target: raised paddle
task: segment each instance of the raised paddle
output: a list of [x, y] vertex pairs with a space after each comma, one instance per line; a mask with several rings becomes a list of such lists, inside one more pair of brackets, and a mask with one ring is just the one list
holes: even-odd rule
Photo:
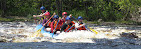
[[32, 36], [33, 37], [43, 37], [43, 35], [41, 33], [42, 28], [47, 24], [50, 20], [56, 13], [54, 13], [47, 22], [43, 25], [41, 29], [37, 30]]

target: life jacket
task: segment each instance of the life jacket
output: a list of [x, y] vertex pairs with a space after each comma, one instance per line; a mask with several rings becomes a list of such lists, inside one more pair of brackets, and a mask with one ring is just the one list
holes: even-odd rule
[[51, 26], [51, 22], [48, 22], [47, 25], [48, 26], [50, 27]]
[[61, 19], [60, 22], [60, 26], [62, 26], [65, 22], [65, 20]]
[[[67, 28], [64, 30], [65, 33], [66, 31], [68, 32], [73, 29], [75, 29], [75, 27], [70, 28], [73, 24], [76, 24], [72, 20], [71, 23], [72, 25], [68, 25]], [[70, 30], [68, 30], [70, 28]], [[67, 30], [68, 30], [68, 31]]]
[[[42, 18], [43, 21], [42, 24], [45, 24], [48, 20], [45, 16], [43, 20]], [[50, 27], [51, 23], [51, 19], [46, 25], [48, 27]]]
[[[77, 30], [86, 30], [85, 26], [80, 26], [82, 27], [77, 28]], [[81, 25], [83, 24], [78, 24]]]
[[[61, 28], [59, 22], [58, 25], [57, 24], [58, 21], [54, 21], [54, 30], [55, 28], [56, 27], [56, 30], [60, 30]], [[56, 26], [57, 25], [57, 28]]]
[[[50, 25], [51, 29], [51, 33], [53, 33], [53, 31], [55, 28], [56, 27], [56, 31], [61, 30], [60, 24], [58, 23], [58, 26], [57, 23], [58, 21], [53, 21], [53, 23], [52, 21]], [[57, 27], [55, 26], [57, 25]]]
[[[45, 16], [41, 17], [40, 18], [42, 24], [43, 22], [43, 21], [45, 18]], [[46, 11], [45, 12], [40, 14], [40, 15], [45, 13]]]

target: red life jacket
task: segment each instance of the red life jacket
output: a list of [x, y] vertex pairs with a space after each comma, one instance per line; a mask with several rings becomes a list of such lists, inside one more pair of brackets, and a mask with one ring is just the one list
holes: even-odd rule
[[[55, 28], [56, 27], [56, 30], [60, 30], [61, 28], [59, 22], [58, 25], [57, 24], [58, 21], [55, 21], [54, 24], [54, 30]], [[56, 26], [57, 25], [57, 28]]]
[[[51, 28], [51, 33], [53, 33], [53, 31], [55, 28], [55, 26], [56, 28], [56, 30], [61, 30], [61, 25], [59, 24], [60, 22], [58, 24], [58, 26], [57, 24], [58, 21], [55, 21], [51, 22], [51, 26], [50, 24]], [[56, 27], [56, 24], [57, 26], [58, 27]]]
[[[71, 27], [69, 24], [66, 29], [64, 30], [65, 33], [66, 31], [68, 32], [73, 29], [75, 29], [75, 27], [70, 28]], [[75, 24], [73, 21], [70, 23]], [[70, 28], [70, 30], [68, 30]], [[67, 30], [68, 30], [68, 31]]]
[[65, 22], [65, 20], [61, 19], [60, 22], [61, 27]]

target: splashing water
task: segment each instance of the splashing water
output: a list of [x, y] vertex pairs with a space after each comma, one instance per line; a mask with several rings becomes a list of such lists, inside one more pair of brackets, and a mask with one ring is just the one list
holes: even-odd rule
[[[93, 27], [97, 32], [98, 30], [98, 34], [93, 33], [95, 32], [87, 31], [74, 31], [66, 33], [64, 32], [60, 33], [59, 35], [54, 38], [48, 37], [47, 36], [41, 37], [30, 37], [34, 32], [35, 34], [35, 27], [38, 26], [30, 22], [24, 23], [26, 22], [1, 22], [0, 25], [1, 23], [0, 29], [1, 37], [6, 39], [8, 40], [7, 36], [8, 37], [10, 37], [3, 34], [8, 34], [12, 35], [10, 39], [13, 41], [11, 42], [40, 42], [44, 41], [57, 42], [82, 42], [93, 43], [95, 42], [91, 40], [94, 38], [99, 39], [107, 38], [105, 39], [114, 39], [119, 38], [120, 34], [124, 32], [137, 32], [137, 30], [129, 30], [125, 28], [121, 27], [115, 28], [114, 29], [111, 27], [107, 28], [106, 26], [101, 26]], [[141, 33], [139, 30], [138, 33]], [[5, 35], [4, 36], [4, 37], [1, 36]], [[47, 35], [46, 33], [45, 35]]]

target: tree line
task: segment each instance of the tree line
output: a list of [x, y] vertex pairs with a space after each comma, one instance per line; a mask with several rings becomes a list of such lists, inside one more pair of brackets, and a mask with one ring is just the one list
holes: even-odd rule
[[39, 14], [41, 13], [40, 8], [42, 6], [46, 7], [46, 11], [47, 10], [52, 13], [55, 12], [60, 16], [61, 16], [62, 12], [65, 12], [63, 11], [70, 13], [68, 14], [72, 14], [75, 17], [81, 16], [85, 18], [86, 20], [93, 21], [100, 19], [104, 20], [105, 21], [110, 21], [125, 20], [129, 20], [132, 16], [131, 14], [135, 13], [136, 14], [137, 14], [138, 8], [141, 7], [141, 0], [0, 0], [0, 13], [1, 17], [18, 16], [24, 17], [28, 17], [28, 15]]

